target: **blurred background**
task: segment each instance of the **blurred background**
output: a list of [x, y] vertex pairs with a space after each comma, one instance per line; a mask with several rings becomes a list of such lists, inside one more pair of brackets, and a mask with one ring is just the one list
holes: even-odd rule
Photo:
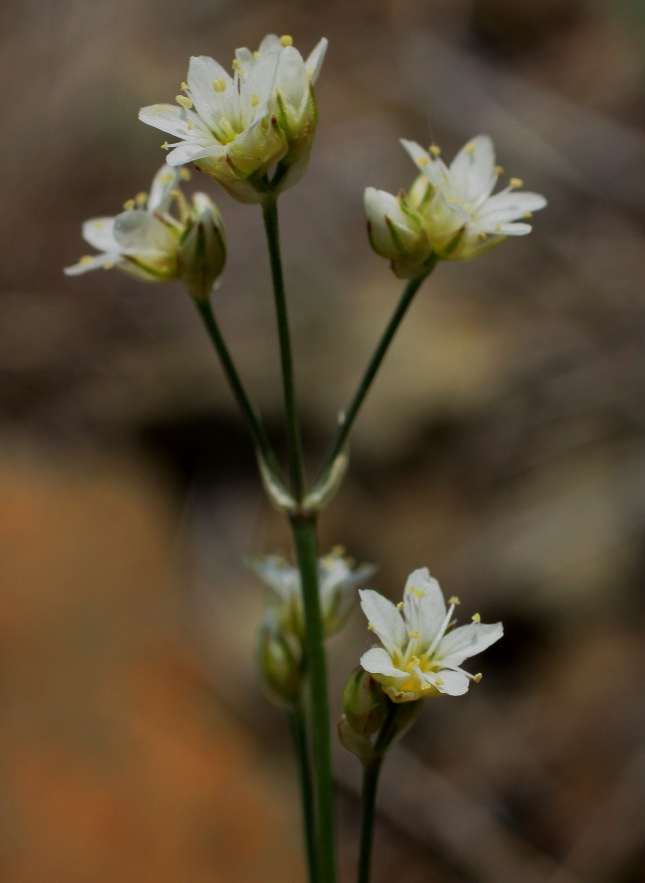
[[[645, 20], [644, 0], [182, 0], [5, 0], [0, 6], [2, 93], [0, 268], [0, 876], [11, 883], [208, 883], [304, 880], [295, 774], [285, 720], [260, 697], [253, 666], [254, 635], [264, 604], [262, 588], [243, 568], [244, 555], [289, 548], [288, 534], [259, 491], [252, 450], [198, 318], [180, 286], [144, 286], [113, 271], [66, 279], [61, 270], [89, 250], [79, 236], [83, 219], [117, 213], [124, 201], [147, 186], [162, 160], [162, 134], [136, 121], [139, 106], [174, 99], [191, 54], [209, 54], [228, 64], [236, 46], [256, 47], [266, 32], [289, 33], [305, 55], [324, 34], [331, 44], [318, 85], [320, 124], [309, 172], [281, 201], [282, 233], [306, 445], [312, 473], [401, 287], [367, 245], [362, 202], [366, 184], [397, 192], [414, 174], [397, 138], [439, 143], [449, 158], [472, 134], [489, 133], [504, 169], [550, 199], [530, 237], [509, 242], [473, 264], [441, 265], [421, 290], [354, 431], [349, 479], [322, 521], [322, 548], [341, 542], [356, 559], [379, 563], [373, 587], [397, 600], [408, 572], [426, 564], [465, 615], [505, 621], [506, 637], [482, 658], [483, 683], [461, 699], [431, 700], [407, 741], [390, 758], [382, 786], [373, 883], [645, 881]], [[272, 303], [259, 209], [234, 203], [201, 175], [190, 183], [216, 196], [229, 230], [230, 257], [214, 307], [277, 445], [283, 449], [282, 412]], [[358, 824], [359, 762], [337, 748], [342, 881], [353, 878]], [[335, 718], [341, 685], [370, 641], [360, 613], [329, 648]]]

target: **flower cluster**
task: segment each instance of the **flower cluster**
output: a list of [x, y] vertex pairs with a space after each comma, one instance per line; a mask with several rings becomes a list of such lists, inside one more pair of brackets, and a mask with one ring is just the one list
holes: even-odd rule
[[[139, 115], [140, 120], [180, 139], [176, 143], [163, 145], [169, 149], [168, 162], [172, 167], [194, 162], [197, 168], [214, 178], [234, 198], [245, 203], [263, 202], [270, 193], [276, 193], [298, 182], [306, 168], [317, 121], [314, 86], [322, 65], [328, 40], [322, 39], [305, 62], [289, 36], [267, 35], [256, 53], [242, 47], [236, 51], [232, 75], [214, 59], [204, 56], [191, 58], [186, 82], [182, 84], [182, 93], [176, 97], [177, 105], [160, 104], [143, 108]], [[267, 172], [279, 163], [273, 182], [268, 181]]]
[[[95, 269], [116, 267], [129, 275], [144, 281], [155, 282], [181, 280], [195, 298], [207, 297], [223, 269], [226, 258], [226, 240], [222, 218], [216, 206], [205, 193], [194, 193], [192, 205], [188, 203], [179, 186], [181, 178], [187, 178], [187, 173], [165, 165], [155, 174], [149, 195], [143, 192], [125, 203], [123, 212], [115, 217], [102, 217], [85, 222], [82, 229], [84, 239], [100, 252], [96, 255], [83, 257], [74, 265], [65, 269], [66, 275], [78, 275]], [[178, 218], [170, 212], [173, 202], [178, 208]]]
[[372, 246], [378, 254], [389, 259], [396, 275], [402, 278], [415, 278], [426, 275], [429, 259], [466, 260], [473, 259], [501, 243], [508, 236], [527, 235], [533, 227], [526, 222], [537, 211], [547, 206], [545, 198], [539, 194], [517, 191], [524, 185], [520, 179], [512, 178], [506, 188], [492, 195], [502, 170], [495, 162], [494, 148], [490, 137], [481, 135], [474, 138], [460, 150], [449, 167], [442, 160], [438, 148], [432, 146], [428, 152], [414, 142], [402, 140], [402, 144], [416, 165], [420, 173], [407, 194], [404, 190], [397, 196], [369, 187], [365, 193], [365, 206], [368, 218], [368, 230]]

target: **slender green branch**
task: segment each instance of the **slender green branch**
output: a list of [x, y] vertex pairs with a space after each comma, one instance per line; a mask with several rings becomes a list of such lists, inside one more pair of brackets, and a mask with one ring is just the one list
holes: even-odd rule
[[291, 344], [280, 248], [277, 202], [275, 198], [263, 205], [263, 215], [269, 251], [277, 320], [282, 370], [288, 453], [293, 492], [297, 502], [301, 502], [305, 492], [305, 480], [299, 420], [296, 403], [294, 374]]
[[290, 714], [291, 729], [298, 766], [303, 817], [308, 875], [309, 883], [317, 883], [318, 879], [317, 858], [317, 841], [315, 810], [315, 798], [314, 787], [310, 767], [305, 715], [301, 707]]
[[427, 273], [420, 278], [411, 280], [407, 283], [399, 301], [387, 325], [360, 381], [349, 406], [343, 415], [341, 421], [320, 469], [316, 480], [316, 484], [324, 479], [327, 472], [342, 449], [363, 402], [373, 382], [392, 341], [418, 289], [437, 263], [436, 256], [429, 265]]
[[254, 442], [263, 458], [275, 472], [279, 479], [284, 482], [282, 473], [260, 418], [250, 401], [238, 373], [213, 312], [209, 299], [194, 299], [218, 355], [228, 382], [234, 397], [245, 418]]
[[302, 586], [306, 636], [306, 656], [310, 682], [314, 769], [315, 774], [318, 829], [318, 862], [320, 883], [335, 883], [336, 878], [333, 786], [329, 711], [323, 625], [320, 607], [318, 579], [318, 557], [316, 527], [315, 520], [296, 515], [290, 518]]

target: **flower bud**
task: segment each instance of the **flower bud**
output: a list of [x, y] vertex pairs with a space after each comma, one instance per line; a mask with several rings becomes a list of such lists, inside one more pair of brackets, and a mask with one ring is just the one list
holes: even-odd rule
[[387, 712], [387, 700], [380, 686], [359, 666], [352, 674], [345, 685], [342, 696], [343, 709], [348, 725], [356, 732], [363, 736], [371, 736], [379, 730], [385, 719]]
[[292, 707], [298, 700], [301, 684], [300, 666], [286, 638], [271, 611], [267, 611], [261, 625], [258, 637], [258, 663], [262, 688], [266, 698], [274, 706], [284, 708]]
[[431, 255], [432, 249], [424, 228], [423, 220], [418, 212], [414, 210], [403, 193], [398, 197], [371, 187], [366, 189], [364, 196], [365, 209], [368, 217], [368, 233], [371, 245], [376, 253], [390, 260], [393, 272], [400, 278], [417, 278], [424, 275], [426, 271], [424, 264]]
[[196, 193], [193, 198], [192, 222], [189, 222], [177, 248], [177, 261], [180, 278], [188, 290], [195, 299], [204, 299], [208, 297], [213, 287], [223, 270], [226, 259], [226, 235], [221, 214], [213, 202], [204, 193]]

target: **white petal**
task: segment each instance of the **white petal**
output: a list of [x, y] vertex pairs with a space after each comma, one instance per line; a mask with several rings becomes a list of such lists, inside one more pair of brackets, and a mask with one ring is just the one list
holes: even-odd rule
[[362, 655], [360, 663], [364, 670], [370, 673], [384, 675], [388, 677], [401, 678], [410, 678], [407, 673], [395, 667], [392, 663], [390, 656], [386, 650], [380, 647], [374, 647]]
[[435, 684], [437, 690], [446, 694], [455, 696], [464, 694], [468, 691], [470, 679], [463, 673], [444, 669], [438, 672], [437, 676], [443, 680], [443, 685]]
[[493, 624], [486, 624], [471, 622], [470, 624], [457, 628], [445, 635], [439, 644], [435, 652], [435, 656], [440, 665], [459, 666], [467, 658], [471, 657], [485, 650], [503, 636], [503, 626], [501, 622]]
[[[197, 140], [200, 134], [206, 132], [197, 115], [177, 106], [165, 104], [157, 104], [140, 109], [138, 117], [143, 122], [179, 138], [193, 140]], [[188, 119], [192, 119], [196, 129], [190, 130], [188, 126]]]
[[74, 276], [83, 274], [87, 272], [115, 264], [122, 259], [119, 251], [109, 253], [105, 253], [94, 256], [89, 260], [80, 262], [64, 269], [64, 273], [69, 276]]
[[496, 223], [508, 223], [524, 217], [527, 212], [533, 212], [543, 209], [547, 203], [546, 199], [538, 194], [527, 192], [520, 192], [507, 189], [487, 199], [483, 206], [475, 213], [474, 220], [478, 225]]
[[494, 169], [495, 165], [495, 155], [492, 140], [487, 136], [481, 135], [474, 138], [460, 150], [450, 166], [450, 173], [454, 197], [459, 201], [467, 205], [473, 205], [491, 193], [497, 179]]
[[292, 46], [286, 48], [281, 54], [275, 83], [275, 87], [295, 109], [299, 109], [308, 92], [308, 81], [304, 62], [299, 51]]
[[[423, 568], [414, 571], [407, 579], [404, 594], [404, 610], [405, 620], [410, 630], [418, 631], [424, 644], [430, 644], [437, 634], [443, 623], [446, 616], [446, 607], [442, 592], [436, 579], [431, 577], [427, 568]], [[423, 593], [422, 598], [416, 593]]]
[[305, 67], [312, 84], [315, 84], [321, 69], [328, 46], [328, 39], [322, 38], [310, 54], [305, 63]]
[[[193, 57], [190, 60], [187, 81], [191, 98], [198, 113], [209, 126], [221, 115], [224, 105], [227, 101], [226, 94], [234, 88], [233, 80], [225, 69], [215, 60], [206, 56]], [[223, 80], [227, 88], [222, 92], [214, 92], [213, 83], [217, 80]]]
[[153, 215], [143, 210], [132, 210], [121, 213], [114, 221], [114, 236], [122, 252], [135, 255], [151, 251], [156, 251], [166, 253], [174, 250], [177, 243], [177, 235]]
[[[252, 70], [248, 76], [244, 78], [242, 85], [244, 93], [249, 101], [256, 95], [260, 104], [267, 102], [273, 92], [280, 56], [278, 52], [272, 52], [259, 56], [256, 60]], [[258, 117], [262, 115], [259, 105], [257, 111]]]
[[300, 581], [297, 569], [287, 564], [280, 556], [273, 555], [260, 558], [253, 558], [248, 561], [248, 565], [265, 584], [271, 589], [284, 601], [288, 602], [295, 596], [299, 596], [300, 588]]
[[253, 53], [248, 48], [245, 47], [235, 50], [235, 56], [241, 69], [244, 74], [248, 74], [254, 66], [255, 60]]
[[180, 178], [179, 172], [165, 164], [164, 164], [155, 176], [152, 183], [149, 197], [147, 203], [147, 210], [150, 212], [158, 211], [165, 212], [168, 210], [171, 200], [171, 191], [178, 186]]
[[213, 156], [221, 156], [227, 151], [222, 145], [216, 144], [203, 147], [198, 144], [185, 142], [180, 144], [168, 154], [167, 161], [168, 165], [173, 167], [187, 163], [195, 160]]
[[407, 634], [402, 617], [394, 604], [378, 593], [369, 589], [359, 591], [363, 611], [386, 649], [391, 652], [396, 649], [402, 647], [407, 640]]
[[97, 249], [103, 252], [113, 252], [119, 250], [119, 246], [114, 238], [113, 229], [115, 217], [104, 217], [86, 221], [83, 225], [82, 229], [82, 233], [84, 240]]
[[420, 170], [435, 188], [444, 188], [449, 184], [450, 180], [447, 168], [441, 159], [433, 159], [428, 153], [415, 142], [400, 139], [400, 142]]
[[259, 47], [259, 51], [260, 55], [266, 54], [270, 52], [278, 52], [282, 51], [282, 45], [278, 36], [274, 34], [268, 34], [263, 39]]

